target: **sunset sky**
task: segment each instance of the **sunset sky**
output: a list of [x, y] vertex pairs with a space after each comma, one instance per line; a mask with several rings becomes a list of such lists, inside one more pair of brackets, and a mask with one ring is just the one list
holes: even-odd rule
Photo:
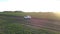
[[21, 10], [26, 12], [30, 12], [35, 11], [36, 12], [43, 11], [44, 12], [49, 11], [54, 12], [58, 11], [59, 13], [60, 9], [60, 0], [0, 0], [0, 11], [5, 11], [6, 9], [6, 11], [10, 10], [14, 11], [17, 10]]

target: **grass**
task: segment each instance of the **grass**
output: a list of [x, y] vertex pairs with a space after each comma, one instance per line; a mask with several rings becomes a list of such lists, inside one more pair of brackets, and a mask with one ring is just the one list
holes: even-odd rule
[[0, 12], [0, 14], [12, 15], [17, 16], [24, 16], [25, 14], [23, 11], [22, 13], [18, 12], [14, 13], [16, 12]]
[[[19, 22], [15, 19], [14, 18], [10, 18], [10, 16], [6, 16], [2, 15], [4, 16], [0, 16], [0, 34], [60, 34], [59, 32], [56, 32], [50, 31], [46, 29], [36, 29], [25, 26], [21, 24], [22, 22], [21, 21]], [[3, 14], [15, 16], [23, 16], [27, 14], [24, 13], [0, 13], [1, 14]], [[23, 21], [25, 24], [24, 20]]]
[[48, 31], [48, 30], [41, 29], [37, 30], [39, 29], [34, 29], [24, 26], [20, 24], [19, 25], [17, 24], [13, 24], [15, 23], [11, 24], [4, 25], [4, 29], [3, 27], [4, 31], [0, 33], [3, 34], [1, 33], [8, 34], [60, 34], [60, 33]]

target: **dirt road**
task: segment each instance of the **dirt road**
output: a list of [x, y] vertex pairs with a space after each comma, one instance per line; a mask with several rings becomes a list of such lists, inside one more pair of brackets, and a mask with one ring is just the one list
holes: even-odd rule
[[[60, 31], [60, 25], [57, 24], [55, 24], [55, 22], [57, 23], [58, 21], [55, 21], [55, 22], [54, 21], [50, 21], [46, 19], [32, 18], [31, 21], [30, 25], [37, 26], [37, 27], [43, 27], [43, 28], [51, 29], [52, 30]], [[60, 23], [60, 22], [59, 23]]]

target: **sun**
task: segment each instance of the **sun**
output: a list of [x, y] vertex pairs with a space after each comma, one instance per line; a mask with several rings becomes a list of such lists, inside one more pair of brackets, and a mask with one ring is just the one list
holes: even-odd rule
[[52, 13], [59, 14], [60, 14], [60, 11], [57, 11], [55, 12]]
[[60, 11], [56, 11], [58, 12], [53, 12], [56, 17], [60, 18]]

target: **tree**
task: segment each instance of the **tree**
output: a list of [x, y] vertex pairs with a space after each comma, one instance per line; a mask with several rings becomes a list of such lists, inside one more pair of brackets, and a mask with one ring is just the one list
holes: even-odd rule
[[22, 13], [24, 11], [13, 11], [16, 13]]
[[14, 11], [3, 11], [7, 13], [13, 12]]

